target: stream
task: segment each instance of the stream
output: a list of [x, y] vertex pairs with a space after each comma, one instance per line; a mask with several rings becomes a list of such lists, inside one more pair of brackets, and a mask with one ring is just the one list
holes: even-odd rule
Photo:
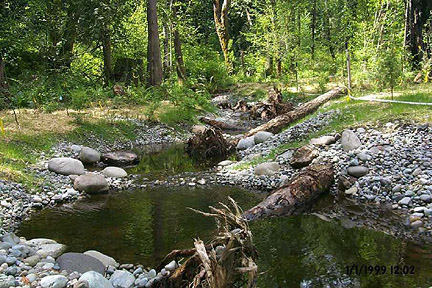
[[[234, 198], [245, 210], [262, 201], [265, 194], [229, 186], [177, 186], [173, 187], [148, 187], [93, 196], [81, 201], [40, 211], [22, 223], [17, 233], [27, 238], [49, 238], [68, 245], [69, 251], [80, 252], [93, 249], [114, 257], [119, 263], [140, 263], [154, 268], [163, 257], [173, 249], [192, 248], [194, 237], [207, 241], [214, 235], [216, 226], [213, 220], [191, 211], [189, 207], [208, 212], [208, 206], [227, 201], [228, 196]], [[311, 214], [260, 220], [250, 224], [259, 255], [258, 264], [259, 270], [258, 287], [429, 287], [432, 283], [432, 247], [392, 236], [385, 233], [353, 225], [344, 225], [341, 221], [326, 219]], [[128, 169], [128, 173], [138, 174], [151, 179], [157, 179], [185, 172], [196, 173], [210, 167], [211, 163], [196, 163], [185, 154], [182, 146], [161, 147], [140, 150], [141, 160], [139, 165]], [[364, 273], [360, 276], [347, 272], [347, 266], [363, 264], [385, 266], [386, 272], [380, 267], [380, 275]], [[333, 204], [332, 196], [322, 197], [317, 209], [328, 210]], [[392, 266], [408, 266], [415, 273], [407, 275], [393, 275], [397, 271]]]

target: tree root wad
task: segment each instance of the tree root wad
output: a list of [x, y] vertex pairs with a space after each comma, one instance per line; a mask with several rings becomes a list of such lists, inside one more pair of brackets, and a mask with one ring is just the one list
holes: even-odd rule
[[197, 134], [190, 138], [187, 143], [186, 150], [189, 155], [195, 158], [208, 160], [209, 159], [225, 159], [235, 151], [235, 144], [237, 143], [232, 143], [225, 139], [222, 133], [219, 129], [210, 128], [206, 128], [203, 132]]
[[164, 260], [159, 267], [161, 267], [174, 258], [185, 257], [189, 256], [170, 276], [162, 279], [162, 281], [158, 282], [157, 287], [192, 287], [215, 288], [246, 287], [255, 287], [257, 271], [257, 266], [255, 262], [257, 258], [257, 253], [252, 241], [252, 235], [247, 222], [242, 216], [242, 212], [240, 208], [233, 199], [229, 198], [232, 208], [220, 203], [223, 208], [218, 208], [210, 207], [212, 213], [206, 213], [191, 209], [192, 210], [206, 216], [215, 218], [218, 228], [218, 235], [207, 245], [197, 238], [194, 243], [195, 248], [186, 250], [176, 250], [170, 253]]

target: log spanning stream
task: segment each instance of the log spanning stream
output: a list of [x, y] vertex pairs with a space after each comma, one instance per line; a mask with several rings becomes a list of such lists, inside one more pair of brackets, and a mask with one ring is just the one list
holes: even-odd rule
[[[199, 237], [204, 240], [210, 240], [215, 231], [215, 225], [213, 219], [206, 218], [185, 208], [187, 207], [208, 211], [208, 206], [227, 201], [227, 197], [231, 196], [245, 209], [251, 208], [262, 200], [264, 195], [239, 188], [224, 186], [212, 186], [196, 187], [181, 186], [177, 187], [156, 187], [139, 189], [94, 196], [71, 205], [65, 205], [41, 211], [21, 225], [18, 234], [27, 238], [51, 238], [67, 245], [70, 251], [81, 252], [91, 249], [98, 250], [113, 257], [121, 263], [140, 263], [154, 268], [162, 258], [172, 250], [193, 247], [193, 239]], [[287, 217], [266, 219], [252, 222], [251, 227], [259, 255], [258, 266], [261, 273], [258, 279], [258, 287], [429, 287], [432, 283], [432, 247], [415, 243], [373, 230], [348, 224], [338, 220], [325, 221], [313, 215], [301, 215]], [[184, 154], [182, 147], [173, 147], [157, 152], [145, 151], [140, 165], [130, 169], [128, 173], [150, 174], [157, 178], [167, 174], [174, 174], [187, 171], [194, 172], [202, 170], [206, 166], [195, 163]], [[327, 207], [333, 205], [330, 196], [319, 199], [321, 207]], [[374, 265], [373, 269], [362, 265]], [[411, 268], [403, 270], [405, 266]], [[410, 275], [396, 275], [406, 273]]]

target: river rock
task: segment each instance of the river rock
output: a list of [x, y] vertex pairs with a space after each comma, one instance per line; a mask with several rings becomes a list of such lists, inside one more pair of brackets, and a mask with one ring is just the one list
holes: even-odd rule
[[58, 243], [54, 240], [45, 238], [33, 238], [35, 239], [28, 240], [23, 244], [33, 246], [38, 246], [46, 244], [56, 244]]
[[10, 244], [13, 245], [20, 243], [20, 238], [13, 233], [7, 233], [2, 237], [2, 241]]
[[106, 164], [116, 166], [126, 166], [135, 165], [139, 163], [139, 159], [138, 155], [132, 152], [126, 151], [115, 151], [117, 152], [112, 152], [106, 153], [101, 156], [101, 160]]
[[83, 274], [79, 279], [79, 281], [85, 281], [89, 284], [89, 288], [113, 288], [112, 284], [101, 274], [97, 272], [93, 271], [88, 271]]
[[106, 177], [121, 178], [125, 177], [128, 175], [127, 172], [123, 169], [118, 167], [114, 167], [110, 166], [103, 169], [102, 172]]
[[280, 167], [278, 163], [276, 162], [266, 162], [257, 165], [254, 170], [255, 175], [273, 175], [279, 171]]
[[28, 265], [33, 267], [34, 266], [40, 261], [41, 257], [40, 255], [36, 254], [31, 256], [30, 256], [24, 259], [23, 262]]
[[36, 254], [40, 255], [42, 258], [46, 258], [48, 256], [52, 256], [50, 257], [56, 258], [62, 254], [66, 249], [66, 246], [62, 244], [45, 244], [41, 245], [39, 250], [36, 251]]
[[79, 155], [80, 160], [85, 164], [93, 164], [100, 161], [101, 155], [99, 152], [91, 148], [87, 147], [82, 147], [82, 148]]
[[332, 144], [336, 142], [336, 138], [332, 136], [322, 136], [318, 138], [312, 138], [309, 143], [312, 145], [321, 146]]
[[66, 287], [68, 280], [65, 276], [61, 275], [50, 275], [52, 276], [47, 276], [41, 279], [41, 280], [40, 284], [42, 288], [62, 288]]
[[104, 177], [104, 176], [97, 174], [89, 173], [91, 174], [88, 174], [82, 175], [76, 178], [74, 182], [74, 189], [79, 191], [83, 191], [90, 194], [95, 194], [105, 192], [109, 189], [109, 187], [108, 183]]
[[84, 167], [82, 162], [78, 160], [71, 158], [52, 158], [48, 163], [48, 168], [49, 170], [58, 174], [65, 175], [67, 176], [73, 174], [77, 175], [81, 175], [85, 173]]
[[313, 160], [314, 159], [319, 156], [319, 152], [311, 145], [306, 145], [301, 147], [296, 150], [295, 151], [292, 157], [289, 162], [292, 167], [295, 168], [301, 168], [306, 166], [310, 164]]
[[400, 205], [409, 205], [409, 204], [411, 201], [411, 197], [405, 197], [401, 199], [398, 203]]
[[254, 136], [251, 136], [240, 140], [237, 145], [237, 150], [244, 150], [253, 147], [255, 144]]
[[254, 135], [254, 143], [257, 144], [262, 143], [266, 141], [274, 135], [273, 133], [268, 132], [264, 131], [260, 131]]
[[365, 175], [369, 172], [369, 169], [367, 167], [361, 166], [352, 166], [347, 169], [347, 172], [348, 174], [357, 178], [359, 178]]
[[117, 267], [119, 266], [119, 262], [118, 264], [115, 259], [100, 252], [95, 250], [90, 250], [85, 252], [84, 253], [84, 254], [95, 258], [99, 260], [101, 262], [107, 267], [110, 266]]
[[71, 253], [66, 253], [60, 256], [56, 261], [59, 266], [61, 270], [65, 270], [71, 273], [75, 271], [79, 273], [84, 273], [90, 271], [94, 271], [103, 274], [106, 266], [100, 261], [92, 256], [86, 255], [82, 253], [77, 253], [69, 252]]
[[135, 278], [130, 272], [122, 270], [116, 270], [110, 279], [110, 282], [114, 288], [129, 288], [133, 287], [135, 280]]
[[233, 161], [229, 160], [225, 160], [220, 162], [219, 161], [218, 166], [222, 166], [222, 167], [230, 165], [234, 163]]
[[346, 129], [348, 130], [343, 131], [341, 139], [341, 142], [344, 150], [346, 151], [350, 151], [355, 149], [361, 146], [361, 143], [359, 139], [356, 135], [352, 130]]

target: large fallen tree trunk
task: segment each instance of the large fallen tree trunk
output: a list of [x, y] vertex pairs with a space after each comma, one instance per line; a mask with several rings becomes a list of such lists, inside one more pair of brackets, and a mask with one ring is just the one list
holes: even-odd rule
[[200, 121], [209, 125], [215, 128], [222, 129], [220, 130], [237, 131], [244, 131], [246, 130], [242, 127], [236, 126], [225, 122], [219, 121], [205, 117], [200, 117], [199, 119]]
[[287, 113], [281, 115], [271, 120], [266, 123], [251, 130], [245, 134], [246, 137], [251, 136], [261, 131], [266, 131], [274, 133], [278, 133], [285, 127], [289, 124], [297, 120], [302, 118], [311, 113], [315, 111], [322, 105], [328, 101], [342, 94], [346, 93], [346, 89], [338, 87], [302, 105], [298, 108], [294, 110]]
[[334, 181], [334, 168], [330, 165], [315, 165], [309, 167], [304, 171], [292, 179], [289, 184], [278, 189], [257, 205], [244, 213], [243, 217], [248, 220], [255, 220], [262, 217], [284, 215], [291, 215], [302, 210], [321, 194], [329, 190]]

